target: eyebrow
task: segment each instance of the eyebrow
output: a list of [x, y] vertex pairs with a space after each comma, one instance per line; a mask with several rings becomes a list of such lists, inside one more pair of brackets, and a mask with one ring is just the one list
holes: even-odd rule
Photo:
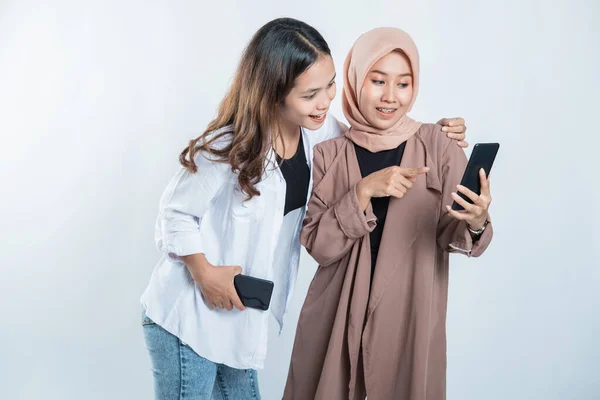
[[[382, 71], [378, 70], [373, 70], [369, 72], [371, 73], [375, 73], [380, 74], [385, 76], [389, 75], [388, 74]], [[412, 76], [412, 74], [410, 73], [407, 73], [403, 74], [398, 75], [402, 77], [407, 76]]]
[[[301, 93], [302, 94], [307, 94], [313, 92], [315, 92], [321, 89], [322, 88], [311, 88], [313, 89], [309, 89]], [[336, 76], [335, 74], [332, 79], [330, 81], [328, 85], [330, 85], [335, 80]]]

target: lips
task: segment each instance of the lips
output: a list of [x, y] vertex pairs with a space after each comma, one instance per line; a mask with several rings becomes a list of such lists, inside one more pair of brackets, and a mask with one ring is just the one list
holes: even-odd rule
[[324, 121], [326, 117], [326, 112], [323, 113], [315, 115], [309, 115], [310, 118], [314, 121], [319, 123]]
[[385, 108], [377, 107], [376, 109], [381, 112], [388, 114], [392, 114], [398, 109], [394, 108]]
[[378, 115], [382, 118], [387, 119], [392, 118], [397, 110], [397, 108], [384, 108], [378, 107], [376, 108]]

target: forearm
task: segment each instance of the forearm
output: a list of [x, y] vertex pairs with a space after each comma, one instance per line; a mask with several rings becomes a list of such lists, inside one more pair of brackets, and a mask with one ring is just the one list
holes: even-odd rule
[[203, 252], [179, 257], [179, 258], [186, 266], [192, 277], [196, 282], [200, 281], [206, 272], [207, 269], [211, 267], [211, 265], [208, 261]]

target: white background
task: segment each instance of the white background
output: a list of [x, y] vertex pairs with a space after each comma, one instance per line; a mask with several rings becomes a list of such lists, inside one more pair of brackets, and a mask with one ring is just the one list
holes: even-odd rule
[[[315, 26], [329, 42], [340, 78], [344, 56], [360, 33], [377, 26], [397, 26], [411, 33], [422, 56], [421, 88], [412, 117], [427, 122], [458, 115], [467, 118], [469, 143], [497, 141], [502, 144], [492, 177], [494, 241], [479, 260], [452, 256], [448, 325], [448, 399], [600, 399], [600, 315], [600, 220], [598, 104], [600, 59], [599, 3], [592, 1], [416, 1], [372, 1], [352, 4], [347, 1], [227, 1], [205, 2], [186, 0], [0, 1], [0, 322], [0, 399], [151, 399], [152, 379], [141, 328], [139, 298], [159, 257], [152, 238], [159, 196], [176, 168], [178, 155], [189, 139], [202, 132], [227, 88], [241, 51], [255, 30], [272, 18], [291, 15]], [[283, 335], [279, 338], [272, 323], [267, 366], [259, 377], [264, 400], [280, 398], [286, 376], [297, 316], [316, 264], [303, 252], [299, 285]], [[332, 112], [341, 119], [341, 78]]]

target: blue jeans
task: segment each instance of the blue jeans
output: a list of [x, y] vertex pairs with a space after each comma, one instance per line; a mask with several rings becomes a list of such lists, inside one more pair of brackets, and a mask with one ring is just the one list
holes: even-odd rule
[[243, 370], [233, 368], [212, 362], [200, 356], [175, 336], [165, 330], [151, 320], [143, 313], [142, 322], [146, 345], [150, 355], [154, 380], [155, 400], [189, 400], [193, 399], [202, 400], [260, 400], [260, 396], [256, 371], [251, 369]]

